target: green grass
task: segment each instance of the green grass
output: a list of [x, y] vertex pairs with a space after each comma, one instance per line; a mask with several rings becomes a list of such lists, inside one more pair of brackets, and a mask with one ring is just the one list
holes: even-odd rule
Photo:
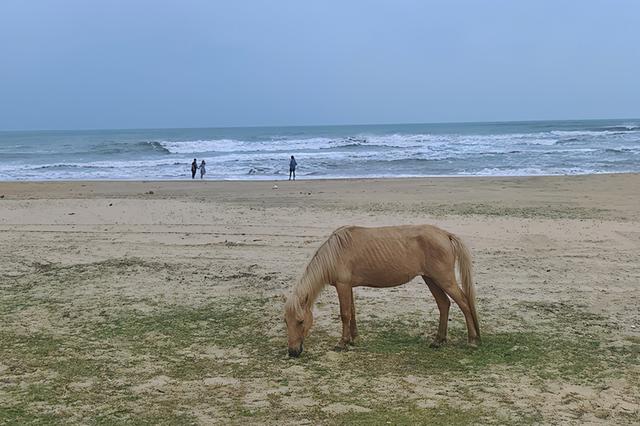
[[13, 425], [25, 424], [36, 425], [40, 425], [61, 424], [61, 419], [53, 414], [45, 413], [38, 413], [31, 411], [25, 404], [20, 404], [22, 405], [6, 407], [0, 406], [0, 424]]
[[445, 371], [448, 377], [464, 374], [480, 374], [492, 366], [502, 366], [524, 371], [546, 378], [579, 379], [584, 376], [592, 376], [600, 371], [601, 366], [609, 352], [602, 349], [599, 341], [592, 339], [568, 339], [560, 337], [551, 337], [533, 332], [518, 332], [485, 334], [481, 346], [476, 349], [466, 347], [466, 333], [453, 330], [450, 336], [451, 342], [438, 349], [434, 349], [429, 346], [429, 340], [420, 335], [411, 334], [406, 328], [388, 324], [387, 327], [376, 327], [379, 331], [363, 341], [362, 346], [358, 351], [373, 359], [392, 358], [388, 368], [394, 373], [435, 374]]
[[[446, 404], [440, 404], [436, 407], [430, 408], [420, 408], [412, 406], [407, 409], [399, 410], [388, 407], [380, 407], [369, 412], [361, 413], [347, 413], [336, 416], [335, 423], [341, 425], [384, 425], [388, 424], [412, 426], [418, 424], [426, 424], [434, 426], [446, 426], [453, 425], [462, 426], [479, 424], [510, 424], [506, 419], [502, 419], [494, 412], [477, 408], [465, 410]], [[518, 424], [531, 423], [531, 419], [522, 417]]]
[[[305, 344], [307, 348], [300, 359], [287, 359], [284, 329], [272, 329], [281, 322], [280, 304], [270, 299], [220, 298], [205, 306], [199, 307], [156, 305], [151, 313], [132, 310], [110, 311], [106, 320], [70, 319], [64, 330], [56, 335], [39, 334], [27, 335], [12, 331], [9, 323], [0, 333], [0, 362], [6, 366], [2, 388], [14, 403], [0, 408], [0, 423], [51, 423], [68, 421], [70, 413], [88, 417], [95, 424], [180, 424], [193, 422], [189, 407], [214, 405], [234, 423], [272, 421], [280, 417], [338, 424], [415, 424], [419, 423], [446, 424], [509, 423], [515, 419], [520, 423], [541, 421], [540, 414], [533, 410], [524, 412], [508, 405], [499, 413], [477, 398], [483, 386], [499, 386], [497, 379], [486, 376], [488, 372], [500, 371], [508, 377], [524, 377], [542, 384], [547, 380], [590, 385], [617, 375], [637, 384], [640, 347], [640, 341], [630, 338], [623, 347], [609, 347], [605, 335], [595, 331], [606, 329], [607, 319], [587, 312], [578, 307], [549, 304], [526, 304], [518, 308], [536, 312], [541, 317], [528, 332], [484, 332], [481, 346], [475, 350], [466, 346], [466, 333], [461, 324], [451, 323], [449, 343], [438, 349], [429, 347], [430, 340], [420, 333], [421, 313], [392, 319], [363, 319], [360, 323], [361, 336], [353, 350], [327, 358], [336, 341], [334, 330], [316, 327]], [[440, 403], [433, 408], [418, 408], [401, 394], [387, 394], [370, 386], [391, 378], [402, 387], [407, 376], [423, 377], [440, 386], [457, 386], [450, 405]], [[285, 406], [283, 398], [296, 396], [312, 398], [325, 405], [334, 402], [359, 405], [372, 411], [330, 415], [317, 406], [301, 410]], [[268, 395], [268, 407], [254, 408], [245, 405], [245, 398], [256, 379], [272, 387], [285, 386], [288, 392]], [[160, 375], [168, 376], [175, 386], [137, 394], [132, 388]], [[190, 386], [202, 386], [201, 380], [207, 377], [235, 378], [241, 385], [212, 387], [190, 394]], [[206, 347], [233, 350], [243, 359], [221, 359], [202, 355]], [[455, 405], [457, 398], [479, 408], [461, 408]], [[286, 373], [292, 366], [303, 370], [303, 377]], [[85, 382], [89, 383], [81, 388], [72, 384]], [[92, 412], [86, 407], [99, 407]]]

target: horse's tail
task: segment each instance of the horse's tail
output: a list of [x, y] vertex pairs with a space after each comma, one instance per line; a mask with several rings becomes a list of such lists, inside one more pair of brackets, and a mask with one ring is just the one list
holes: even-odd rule
[[476, 302], [475, 287], [472, 278], [472, 269], [470, 252], [464, 243], [456, 236], [452, 234], [449, 234], [449, 238], [452, 244], [455, 256], [457, 260], [462, 287], [468, 301], [471, 312], [474, 322], [475, 329], [479, 340], [480, 336], [480, 330], [477, 312], [476, 309]]

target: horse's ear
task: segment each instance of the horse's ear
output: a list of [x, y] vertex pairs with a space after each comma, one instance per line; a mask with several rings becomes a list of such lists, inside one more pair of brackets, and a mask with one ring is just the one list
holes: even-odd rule
[[307, 294], [302, 302], [302, 306], [305, 307], [307, 307], [307, 304], [309, 300], [309, 295]]

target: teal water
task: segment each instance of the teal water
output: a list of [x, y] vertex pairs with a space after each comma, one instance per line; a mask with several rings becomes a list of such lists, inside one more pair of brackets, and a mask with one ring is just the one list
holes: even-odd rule
[[0, 132], [0, 180], [139, 179], [190, 179], [189, 166], [194, 158], [207, 160], [207, 179], [278, 179], [288, 176], [288, 158], [294, 154], [299, 165], [298, 176], [304, 178], [432, 176], [502, 176], [640, 172], [640, 120], [609, 120], [375, 125], [279, 127], [63, 131]]

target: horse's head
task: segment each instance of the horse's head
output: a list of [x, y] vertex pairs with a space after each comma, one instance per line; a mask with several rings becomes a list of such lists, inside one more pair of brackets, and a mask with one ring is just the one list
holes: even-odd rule
[[308, 296], [301, 302], [297, 295], [291, 295], [285, 304], [285, 314], [284, 319], [286, 324], [288, 336], [288, 353], [290, 357], [297, 357], [303, 352], [303, 341], [307, 336], [313, 324], [313, 317], [311, 307], [308, 303]]

